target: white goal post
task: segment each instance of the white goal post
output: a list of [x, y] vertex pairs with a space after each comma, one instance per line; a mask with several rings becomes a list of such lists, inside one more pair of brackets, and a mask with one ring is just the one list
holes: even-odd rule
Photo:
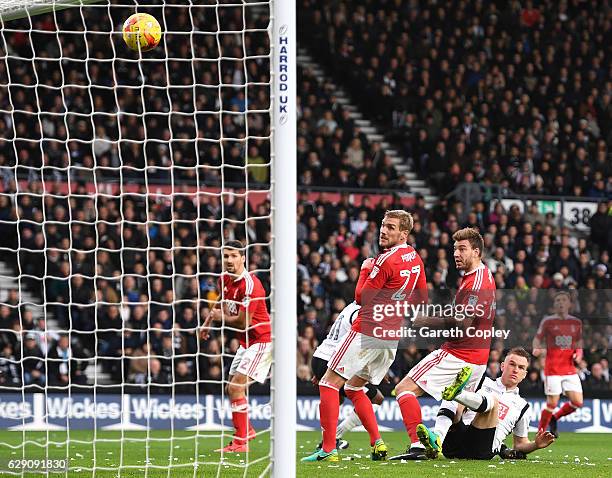
[[[120, 258], [120, 273], [117, 283], [119, 298], [117, 308], [122, 314], [126, 298], [122, 282], [131, 272], [128, 272], [121, 251], [132, 249], [145, 251], [146, 290], [151, 301], [153, 277], [157, 272], [150, 272], [154, 262], [150, 257], [152, 239], [145, 233], [145, 245], [125, 245], [123, 222], [129, 223], [131, 227], [139, 221], [127, 216], [122, 208], [127, 200], [139, 199], [139, 194], [146, 209], [144, 230], [147, 231], [151, 221], [149, 204], [169, 202], [171, 244], [172, 255], [175, 251], [175, 241], [178, 240], [173, 225], [183, 220], [175, 220], [174, 200], [182, 195], [190, 201], [198, 202], [202, 196], [215, 197], [220, 201], [221, 218], [208, 221], [221, 224], [220, 244], [229, 239], [224, 236], [223, 223], [225, 221], [243, 226], [247, 231], [250, 183], [253, 182], [253, 192], [267, 193], [271, 205], [269, 213], [257, 213], [257, 218], [271, 218], [271, 233], [265, 247], [269, 248], [271, 259], [269, 268], [263, 271], [270, 276], [270, 311], [272, 321], [273, 364], [270, 377], [270, 405], [271, 409], [269, 463], [261, 474], [270, 474], [276, 478], [296, 476], [296, 353], [297, 328], [296, 325], [296, 287], [298, 279], [295, 266], [296, 245], [296, 201], [297, 200], [296, 121], [297, 121], [296, 77], [297, 38], [296, 38], [296, 0], [218, 0], [173, 2], [161, 0], [156, 2], [132, 1], [132, 0], [5, 0], [0, 2], [0, 74], [4, 71], [9, 79], [7, 85], [0, 78], [0, 127], [4, 125], [14, 128], [13, 138], [0, 135], [0, 146], [10, 145], [11, 154], [14, 154], [14, 162], [1, 163], [0, 196], [13, 201], [13, 209], [17, 219], [13, 223], [17, 232], [16, 247], [0, 244], [0, 253], [15, 254], [17, 265], [12, 278], [0, 258], [0, 301], [6, 300], [9, 286], [2, 286], [12, 280], [20, 296], [17, 306], [20, 325], [24, 324], [26, 309], [34, 309], [36, 318], [50, 310], [64, 310], [67, 316], [64, 319], [68, 323], [51, 332], [65, 332], [71, 341], [75, 331], [72, 322], [72, 286], [68, 284], [69, 298], [65, 303], [58, 299], [48, 300], [49, 284], [58, 282], [46, 266], [50, 249], [55, 248], [60, 251], [61, 245], [49, 246], [47, 241], [52, 240], [45, 229], [48, 226], [67, 226], [69, 250], [73, 250], [72, 218], [77, 217], [77, 210], [66, 200], [66, 214], [63, 218], [52, 216], [46, 211], [44, 204], [40, 229], [36, 220], [20, 215], [20, 197], [27, 196], [43, 202], [49, 196], [61, 203], [72, 193], [77, 181], [71, 176], [75, 169], [79, 175], [79, 180], [87, 183], [84, 190], [76, 194], [78, 202], [86, 202], [89, 195], [97, 208], [97, 197], [107, 198], [119, 197], [121, 225], [118, 241], [121, 245], [117, 253]], [[191, 53], [194, 55], [193, 61], [217, 62], [219, 77], [215, 99], [213, 95], [212, 103], [218, 108], [218, 111], [208, 111], [214, 107], [199, 109], [196, 90], [201, 89], [208, 95], [212, 87], [196, 79], [196, 68], [191, 66], [192, 84], [170, 86], [171, 62], [176, 61], [177, 64], [185, 59], [172, 55], [164, 40], [148, 57], [142, 52], [126, 52], [133, 57], [119, 58], [123, 54], [114, 49], [120, 44], [122, 23], [118, 23], [111, 13], [114, 9], [141, 11], [158, 7], [163, 35], [190, 35], [184, 31], [167, 31], [165, 18], [172, 13], [166, 13], [182, 7], [190, 13], [186, 16], [195, 23], [191, 32]], [[151, 138], [144, 121], [144, 136], [141, 138], [134, 129], [134, 123], [126, 130], [135, 137], [125, 138], [121, 128], [122, 117], [143, 117], [150, 113], [144, 105], [149, 101], [144, 78], [155, 70], [151, 65], [158, 60], [160, 68], [165, 68], [167, 88], [156, 85], [149, 92], [164, 98], [158, 104], [168, 104], [172, 113], [173, 87], [193, 87], [193, 111], [186, 109], [187, 113], [177, 112], [185, 118], [192, 114], [196, 138], [174, 135], [170, 119], [168, 119], [169, 137], [162, 140]], [[256, 184], [250, 176], [251, 167], [248, 149], [250, 117], [249, 96], [237, 110], [224, 105], [223, 89], [250, 88], [247, 60], [261, 59], [269, 62], [268, 83], [269, 106], [265, 110], [254, 106], [254, 114], [269, 113], [269, 134], [252, 134], [255, 140], [269, 141], [269, 159], [255, 165], [269, 167], [269, 185]], [[73, 116], [92, 125], [92, 139], [77, 135], [77, 143], [87, 148], [105, 150], [105, 154], [112, 149], [114, 159], [107, 164], [98, 160], [95, 152], [91, 164], [79, 158], [76, 170], [71, 158], [74, 151], [69, 144], [71, 128], [76, 129], [68, 118], [75, 103], [63, 89], [88, 92], [83, 96], [86, 102], [91, 100], [91, 109], [87, 105], [76, 104], [81, 109]], [[35, 135], [30, 136], [30, 131], [18, 131], [19, 118], [33, 114], [36, 129], [40, 131], [40, 158], [46, 158], [45, 134], [58, 135], [50, 139], [65, 150], [58, 157], [67, 154], [68, 163], [47, 167], [45, 159], [37, 166], [35, 161], [21, 168], [20, 146], [17, 144], [20, 140], [24, 145], [36, 142]], [[104, 85], [95, 85], [87, 66], [90, 59], [88, 41], [98, 33], [108, 33], [109, 44], [112, 46], [112, 76]], [[67, 418], [65, 428], [50, 423], [49, 410], [40, 393], [33, 399], [31, 416], [21, 418], [18, 425], [13, 429], [22, 431], [25, 440], [26, 430], [41, 430], [46, 427], [46, 446], [52, 442], [49, 434], [53, 430], [67, 429], [67, 443], [79, 443], [78, 438], [70, 439], [70, 420]], [[243, 31], [220, 31], [219, 11], [225, 8], [241, 9], [246, 18], [246, 11], [265, 10], [270, 17], [270, 23], [260, 30], [249, 30], [243, 20]], [[195, 58], [194, 34], [212, 35], [221, 53], [221, 34], [234, 35], [238, 38], [237, 45], [242, 48], [242, 59], [224, 52], [219, 57]], [[96, 136], [94, 98], [90, 90], [95, 86], [104, 95], [114, 96], [116, 111], [105, 111], [106, 117], [116, 117], [118, 137], [112, 135]], [[43, 275], [40, 276], [22, 268], [21, 252], [36, 254], [41, 251], [28, 243], [20, 228], [23, 224], [35, 231], [41, 229], [45, 244], [42, 250], [43, 261], [45, 262]], [[11, 22], [20, 22], [28, 42], [34, 42], [34, 35], [47, 35], [53, 45], [41, 57], [33, 46], [31, 58], [24, 58], [10, 43], [15, 33], [19, 33]], [[90, 278], [94, 284], [96, 302], [92, 304], [96, 323], [96, 330], [86, 333], [93, 334], [94, 352], [100, 344], [97, 331], [98, 307], [112, 308], [108, 298], [99, 299], [98, 280], [108, 281], [111, 285], [114, 279], [111, 276], [106, 277], [98, 263], [98, 245], [95, 250], [95, 273]], [[129, 401], [124, 389], [126, 383], [121, 381], [121, 422], [116, 428], [107, 427], [108, 430], [121, 430], [121, 458], [120, 467], [137, 469], [139, 466], [126, 465], [123, 460], [125, 429], [124, 425], [130, 423]], [[255, 33], [269, 34], [269, 51], [265, 55], [247, 53], [246, 34]], [[204, 165], [199, 161], [198, 141], [219, 146], [221, 150], [219, 164]], [[174, 153], [171, 143], [195, 142], [195, 163], [190, 167], [176, 161], [180, 153]], [[197, 115], [215, 115], [220, 138], [201, 138], [201, 131], [198, 130]], [[244, 142], [244, 166], [231, 164], [231, 158], [224, 154], [224, 140]], [[216, 17], [219, 32], [200, 32], [194, 19], [199, 8]], [[143, 149], [144, 163], [140, 166], [125, 166], [122, 144], [137, 145]], [[231, 195], [232, 200], [241, 199], [244, 203], [245, 218], [227, 219], [224, 215], [224, 200]], [[91, 9], [96, 9], [110, 20], [109, 31], [97, 32], [89, 29], [87, 18]], [[62, 91], [58, 97], [61, 104], [57, 110], [44, 111], [44, 89], [38, 89], [42, 84]], [[225, 118], [244, 117], [237, 129], [244, 126], [247, 135], [244, 138], [224, 137]], [[166, 141], [169, 158], [163, 164], [152, 164], [147, 156], [147, 141], [162, 149]], [[143, 104], [141, 114], [122, 111], [124, 98], [116, 90], [134, 90], [130, 94]], [[59, 30], [59, 12], [73, 10], [73, 17], [82, 20], [82, 29]], [[52, 79], [37, 71], [36, 61], [56, 60], [62, 74]], [[125, 60], [121, 74], [128, 77], [125, 71], [129, 67], [138, 71], [137, 78], [129, 78], [136, 82], [126, 85], [114, 83], [120, 75], [115, 71], [115, 59]], [[149, 445], [162, 441], [159, 438], [152, 438], [149, 431], [151, 429], [148, 415], [146, 425], [133, 425], [147, 431], [145, 442], [147, 457], [144, 467], [156, 470], [163, 468], [149, 462]], [[23, 84], [13, 71], [16, 64], [32, 62], [25, 68], [31, 68], [33, 84]], [[92, 393], [95, 401], [98, 388], [103, 389], [106, 385], [99, 383], [97, 377], [89, 375], [87, 385], [78, 384], [76, 390]], [[229, 82], [222, 76], [223, 63], [243, 61], [242, 73], [236, 73]], [[78, 48], [63, 50], [62, 42], [69, 41], [82, 33], [81, 44], [86, 52], [76, 52], [86, 56], [85, 59], [71, 57]], [[244, 175], [244, 187], [226, 186], [224, 171], [238, 171]], [[102, 222], [105, 229], [113, 222], [102, 216], [96, 208], [92, 221], [96, 244], [99, 244], [99, 229], [96, 228]], [[171, 260], [171, 274], [172, 288], [177, 280], [200, 279], [197, 269], [191, 276], [179, 271]], [[170, 177], [170, 185], [158, 186], [157, 192], [152, 193], [157, 183], [151, 183], [148, 175], [151, 171]], [[39, 30], [34, 26], [38, 15], [50, 14], [57, 31], [49, 31], [49, 24]], [[40, 282], [43, 297], [40, 303], [31, 297], [37, 294], [29, 290], [24, 278]], [[18, 374], [21, 381], [21, 395], [26, 402], [26, 392], [24, 390], [26, 381], [23, 361], [24, 341], [16, 346], [21, 347], [21, 371]], [[35, 94], [38, 111], [22, 106], [29, 101], [23, 100], [20, 89]], [[123, 364], [126, 358], [123, 327], [121, 330], [121, 355], [115, 360], [120, 363], [121, 378], [125, 378]], [[197, 204], [196, 232], [196, 249], [200, 261], [199, 222], [210, 219], [200, 216], [200, 204]], [[74, 71], [63, 72], [64, 51], [71, 51], [67, 59], [75, 62]], [[74, 84], [75, 72], [84, 64], [86, 84]], [[132, 187], [124, 174], [142, 175], [144, 184]], [[203, 392], [198, 391], [199, 372], [192, 372], [197, 404]], [[62, 392], [72, 399], [74, 384], [70, 378], [70, 365], [67, 385]], [[184, 173], [193, 183], [187, 188], [176, 177]], [[212, 184], [200, 179], [211, 173], [211, 177], [219, 177], [219, 185]], [[98, 364], [98, 355], [88, 362], [90, 374]], [[72, 268], [75, 263], [73, 257], [66, 261], [70, 264], [69, 282], [74, 278]], [[207, 432], [214, 429], [201, 427], [199, 417], [193, 429]], [[103, 253], [112, 255], [117, 252], [110, 246], [101, 247]], [[221, 418], [223, 430], [230, 430], [229, 418]], [[19, 454], [25, 453], [25, 444], [12, 446]], [[44, 372], [46, 381], [42, 385], [46, 397], [49, 371]], [[201, 356], [200, 344], [194, 361], [197, 368]], [[32, 184], [42, 184], [40, 192], [28, 189]], [[174, 368], [171, 373], [170, 387], [176, 386]], [[198, 304], [204, 299], [204, 292], [198, 288]], [[221, 337], [228, 329], [232, 333], [232, 327], [219, 327]], [[172, 315], [171, 330], [174, 335], [176, 316]], [[254, 89], [266, 85], [256, 81], [251, 82]], [[146, 399], [151, 399], [151, 385], [147, 385]], [[226, 431], [223, 431], [219, 441], [230, 439]], [[221, 379], [226, 381], [227, 369], [223, 363], [221, 365], [224, 374]], [[60, 51], [56, 57], [48, 57], [50, 51]], [[215, 471], [221, 477], [223, 461]], [[144, 375], [151, 379], [150, 358], [148, 371]], [[63, 140], [60, 132], [63, 127], [67, 136]], [[15, 183], [17, 191], [9, 190], [10, 184]], [[0, 394], [8, 390], [0, 383]], [[245, 476], [250, 465], [247, 454]], [[82, 222], [84, 226], [91, 223], [78, 218], [77, 222]], [[174, 428], [169, 444], [174, 445]], [[252, 247], [259, 248], [262, 244], [255, 241]], [[54, 180], [60, 185], [49, 189]], [[94, 444], [94, 463], [97, 463], [95, 443]], [[59, 39], [64, 32], [69, 40]], [[198, 460], [197, 436], [195, 462]], [[46, 328], [41, 332], [48, 341]], [[0, 332], [14, 333], [0, 327]], [[247, 251], [252, 245], [247, 238]], [[194, 305], [198, 315], [200, 305]], [[176, 396], [172, 387], [172, 402]], [[46, 361], [49, 350], [43, 353]], [[115, 183], [106, 179], [115, 177]], [[205, 402], [212, 406], [213, 399]], [[188, 302], [187, 298], [176, 302]], [[229, 352], [222, 350], [223, 357]], [[221, 391], [222, 400], [227, 400]], [[60, 78], [61, 84], [54, 84]], [[147, 330], [148, 335], [152, 331], [150, 327]], [[110, 468], [100, 468], [107, 472]], [[176, 246], [179, 251], [183, 245]], [[202, 249], [211, 249], [208, 245]]]
[[[274, 317], [278, 318], [273, 322], [275, 371], [273, 377], [273, 407], [274, 411], [273, 426], [273, 468], [275, 477], [294, 476], [296, 467], [296, 355], [294, 350], [297, 339], [295, 315], [297, 308], [296, 298], [291, 285], [297, 283], [297, 274], [293, 258], [296, 250], [297, 238], [295, 215], [297, 206], [291, 198], [297, 198], [296, 147], [296, 59], [297, 52], [296, 33], [296, 9], [294, 0], [275, 0], [273, 26], [274, 101], [272, 102], [274, 127], [273, 142], [274, 197], [273, 204], [275, 218], [273, 222], [274, 250], [273, 283], [276, 287], [274, 293]], [[285, 294], [283, 288], [289, 284], [289, 290]]]

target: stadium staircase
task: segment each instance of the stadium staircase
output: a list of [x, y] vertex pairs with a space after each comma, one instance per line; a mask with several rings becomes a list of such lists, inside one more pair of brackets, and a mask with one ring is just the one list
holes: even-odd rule
[[[35, 297], [22, 283], [20, 302], [21, 301], [30, 311], [31, 309], [34, 320], [37, 320], [45, 315], [44, 306], [40, 298]], [[12, 267], [8, 264], [0, 260], [0, 290], [7, 291], [14, 289], [19, 290], [19, 282]], [[52, 328], [57, 328], [57, 323], [52, 319], [48, 319], [48, 326], [54, 325]]]
[[[44, 317], [46, 314], [46, 320], [47, 330], [54, 331], [60, 329], [58, 322], [53, 316], [50, 311], [45, 312], [45, 307], [42, 303], [40, 297], [37, 297], [22, 284], [20, 300], [32, 313], [34, 320]], [[0, 290], [7, 291], [11, 289], [15, 289], [19, 290], [19, 284], [18, 280], [15, 276], [15, 272], [11, 266], [5, 262], [0, 261]], [[84, 372], [89, 378], [95, 375], [98, 384], [103, 385], [112, 383], [110, 374], [103, 370], [101, 363], [90, 363]]]
[[319, 83], [324, 83], [331, 86], [339, 104], [350, 112], [350, 117], [366, 136], [368, 141], [380, 143], [384, 152], [391, 158], [399, 174], [406, 176], [408, 184], [410, 188], [410, 193], [417, 194], [421, 194], [424, 198], [427, 205], [429, 206], [436, 202], [438, 198], [422, 179], [418, 179], [416, 174], [389, 142], [385, 141], [383, 132], [360, 112], [357, 106], [352, 103], [347, 93], [339, 86], [334, 83], [329, 75], [326, 74], [322, 66], [314, 60], [305, 48], [298, 48], [297, 61], [299, 65], [313, 72]]

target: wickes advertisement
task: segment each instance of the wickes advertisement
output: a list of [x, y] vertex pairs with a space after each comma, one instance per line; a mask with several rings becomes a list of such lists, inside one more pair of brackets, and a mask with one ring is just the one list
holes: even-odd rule
[[[58, 394], [35, 394], [23, 396], [17, 393], [2, 395], [0, 402], [0, 429], [15, 430], [61, 430], [65, 429], [136, 430], [176, 429], [181, 430], [214, 430], [231, 429], [231, 413], [229, 400], [225, 397], [209, 395], [196, 396], [132, 395], [74, 394], [70, 396]], [[612, 433], [612, 400], [593, 399], [584, 401], [584, 407], [559, 421], [559, 431], [593, 432]], [[298, 430], [319, 430], [319, 401], [317, 397], [297, 397]], [[387, 399], [376, 413], [381, 430], [404, 430], [400, 412], [395, 400]], [[250, 417], [255, 427], [260, 429], [269, 427], [272, 411], [268, 396], [250, 396]], [[427, 425], [432, 425], [438, 410], [438, 403], [431, 399], [422, 399], [422, 418]], [[545, 404], [544, 399], [529, 400], [531, 425], [536, 428], [540, 413]], [[345, 402], [339, 411], [341, 419], [352, 410], [350, 402]]]

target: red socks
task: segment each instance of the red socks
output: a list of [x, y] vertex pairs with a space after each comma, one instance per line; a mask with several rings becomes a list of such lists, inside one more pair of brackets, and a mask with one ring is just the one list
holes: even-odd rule
[[400, 408], [404, 424], [409, 435], [412, 443], [417, 443], [419, 440], [416, 431], [416, 426], [422, 422], [422, 418], [420, 405], [415, 395], [410, 392], [402, 392], [397, 397], [397, 401]]
[[333, 386], [324, 382], [319, 382], [320, 403], [319, 407], [320, 411], [320, 421], [323, 434], [323, 451], [329, 452], [336, 448], [336, 431], [338, 422], [339, 408], [339, 390]]
[[581, 407], [580, 406], [583, 404], [577, 405], [572, 404], [574, 403], [569, 402], [565, 402], [562, 406], [554, 415], [557, 420], [576, 411], [576, 409]]
[[544, 408], [541, 413], [541, 416], [538, 429], [543, 430], [547, 430], [550, 421], [553, 416], [558, 420], [563, 417], [568, 415], [574, 412], [583, 405], [582, 403], [576, 404], [569, 402], [565, 402], [556, 413], [553, 414], [553, 412], [547, 408]]
[[248, 406], [246, 398], [244, 397], [231, 402], [232, 419], [235, 430], [235, 438], [238, 442], [247, 441], [247, 434], [249, 426], [248, 413]]
[[541, 416], [538, 428], [545, 431], [548, 429], [548, 426], [551, 418], [553, 414], [553, 412], [547, 408], [544, 408], [541, 413]]
[[370, 444], [373, 445], [380, 437], [380, 435], [374, 411], [370, 400], [362, 389], [357, 390], [349, 388], [345, 385], [346, 396], [352, 401], [356, 413], [365, 429], [368, 431], [370, 438]]

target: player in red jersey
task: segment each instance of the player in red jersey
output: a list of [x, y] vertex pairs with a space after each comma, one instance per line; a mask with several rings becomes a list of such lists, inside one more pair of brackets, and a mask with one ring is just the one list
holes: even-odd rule
[[344, 386], [347, 397], [353, 402], [356, 413], [369, 434], [372, 448], [372, 460], [386, 459], [387, 448], [380, 436], [372, 405], [364, 391], [366, 383], [378, 385], [384, 377], [395, 357], [403, 317], [391, 311], [387, 314], [381, 313], [386, 305], [393, 309], [395, 304], [402, 302], [414, 303], [423, 301], [426, 296], [427, 287], [423, 262], [414, 249], [405, 243], [413, 225], [412, 215], [402, 210], [386, 211], [380, 228], [379, 243], [382, 251], [375, 259], [370, 273], [361, 289], [356, 291], [356, 301], [361, 307], [350, 331], [340, 343], [328, 363], [328, 370], [319, 382], [320, 402], [320, 417], [323, 434], [323, 444], [321, 449], [301, 460], [308, 462], [340, 460], [336, 449], [336, 432], [339, 410], [339, 390]]
[[[580, 379], [577, 373], [575, 363], [582, 359], [583, 354], [582, 345], [582, 321], [568, 313], [571, 307], [571, 298], [569, 293], [565, 291], [556, 293], [553, 303], [555, 314], [544, 318], [540, 325], [533, 342], [533, 356], [545, 355], [545, 392], [547, 400], [546, 408], [542, 410], [539, 426], [539, 430], [546, 430], [550, 424], [550, 432], [558, 438], [557, 422], [561, 417], [571, 414], [583, 405], [583, 393]], [[557, 412], [553, 413], [563, 392], [570, 399]]]
[[227, 391], [231, 404], [232, 416], [235, 432], [233, 440], [225, 447], [215, 451], [230, 452], [248, 452], [248, 441], [255, 436], [255, 432], [248, 418], [248, 405], [246, 397], [246, 391], [252, 381], [265, 382], [272, 364], [272, 352], [270, 319], [265, 301], [266, 293], [259, 279], [253, 274], [246, 271], [244, 245], [238, 241], [228, 241], [223, 248], [223, 273], [219, 281], [221, 296], [206, 319], [200, 336], [204, 340], [208, 338], [211, 324], [216, 322], [232, 329], [245, 330], [238, 335], [240, 345], [230, 367]]
[[483, 238], [475, 228], [464, 228], [453, 234], [455, 266], [464, 273], [453, 304], [453, 313], [443, 317], [419, 316], [413, 322], [414, 327], [455, 329], [457, 338], [444, 343], [441, 348], [430, 353], [418, 363], [396, 387], [396, 396], [411, 443], [406, 453], [393, 458], [419, 460], [429, 458], [436, 458], [441, 450], [442, 444], [455, 415], [458, 405], [449, 401], [442, 401], [433, 431], [422, 424], [421, 410], [417, 397], [426, 392], [437, 400], [441, 400], [443, 389], [454, 382], [459, 372], [463, 372], [464, 386], [467, 391], [474, 391], [484, 374], [488, 360], [491, 339], [479, 337], [483, 332], [491, 330], [495, 313], [495, 294], [496, 288], [492, 272], [482, 263]]

